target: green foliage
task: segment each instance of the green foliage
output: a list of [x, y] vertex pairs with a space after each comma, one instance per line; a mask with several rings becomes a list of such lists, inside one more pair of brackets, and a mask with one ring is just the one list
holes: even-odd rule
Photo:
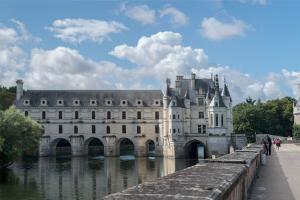
[[9, 87], [11, 88], [1, 87], [0, 85], [0, 110], [5, 110], [7, 109], [12, 105], [15, 98], [16, 91], [16, 87]]
[[297, 138], [300, 138], [300, 125], [296, 125], [296, 123], [293, 128], [293, 136]]
[[0, 168], [11, 162], [17, 158], [22, 155], [32, 155], [36, 153], [38, 148], [39, 140], [41, 136], [41, 126], [30, 118], [25, 116], [19, 111], [13, 107], [11, 107], [5, 111], [0, 111], [0, 135], [2, 146], [0, 153]]
[[293, 107], [294, 99], [290, 97], [285, 97], [281, 99], [270, 100], [264, 103], [259, 100], [257, 102], [249, 97], [246, 101], [246, 103], [241, 103], [233, 107], [233, 124], [235, 133], [246, 133], [251, 139], [251, 137], [255, 138], [255, 133], [260, 134], [268, 134], [284, 136], [291, 135], [293, 127]]

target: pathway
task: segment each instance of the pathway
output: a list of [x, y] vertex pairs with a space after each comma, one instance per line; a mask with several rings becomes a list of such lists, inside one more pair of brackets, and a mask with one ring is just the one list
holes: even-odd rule
[[253, 185], [249, 195], [248, 195], [250, 200], [261, 200], [259, 199], [268, 200], [300, 200], [300, 146], [293, 144], [283, 144], [281, 148], [278, 151], [273, 148], [272, 156], [268, 157], [267, 165], [261, 167], [256, 180]]

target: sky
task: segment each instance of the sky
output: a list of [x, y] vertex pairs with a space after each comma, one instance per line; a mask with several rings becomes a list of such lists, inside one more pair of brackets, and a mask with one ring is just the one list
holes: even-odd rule
[[121, 1], [74, 1], [70, 0], [60, 1], [38, 1], [18, 0], [8, 1], [0, 0], [0, 85], [9, 86], [14, 86], [16, 79], [23, 79], [25, 89], [160, 89], [164, 90], [166, 77], [174, 81], [177, 75], [183, 75], [189, 78], [191, 73], [196, 73], [197, 78], [209, 78], [212, 74], [219, 74], [222, 86], [225, 78], [235, 104], [244, 101], [249, 95], [254, 99], [268, 100], [287, 96], [298, 97], [298, 86], [300, 79], [299, 53], [300, 49], [300, 1], [240, 0], [214, 0], [210, 1], [188, 0]]

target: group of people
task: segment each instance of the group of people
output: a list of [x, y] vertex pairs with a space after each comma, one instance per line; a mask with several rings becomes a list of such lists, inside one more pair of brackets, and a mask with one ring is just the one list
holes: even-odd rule
[[279, 138], [278, 137], [273, 139], [273, 142], [270, 136], [268, 134], [263, 140], [263, 142], [266, 156], [267, 155], [271, 155], [271, 148], [273, 143], [275, 145], [277, 150], [279, 150], [279, 149], [281, 145], [281, 139]]

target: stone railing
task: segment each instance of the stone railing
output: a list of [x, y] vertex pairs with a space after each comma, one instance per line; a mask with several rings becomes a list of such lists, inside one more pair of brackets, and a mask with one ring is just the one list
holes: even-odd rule
[[196, 165], [155, 180], [156, 181], [146, 182], [130, 188], [121, 192], [109, 195], [103, 198], [106, 200], [127, 199], [141, 200], [156, 199], [189, 199], [232, 200], [242, 200], [247, 199], [247, 193], [254, 179], [260, 164], [262, 149], [262, 145], [251, 145], [240, 150], [213, 160], [206, 160], [202, 163]]

